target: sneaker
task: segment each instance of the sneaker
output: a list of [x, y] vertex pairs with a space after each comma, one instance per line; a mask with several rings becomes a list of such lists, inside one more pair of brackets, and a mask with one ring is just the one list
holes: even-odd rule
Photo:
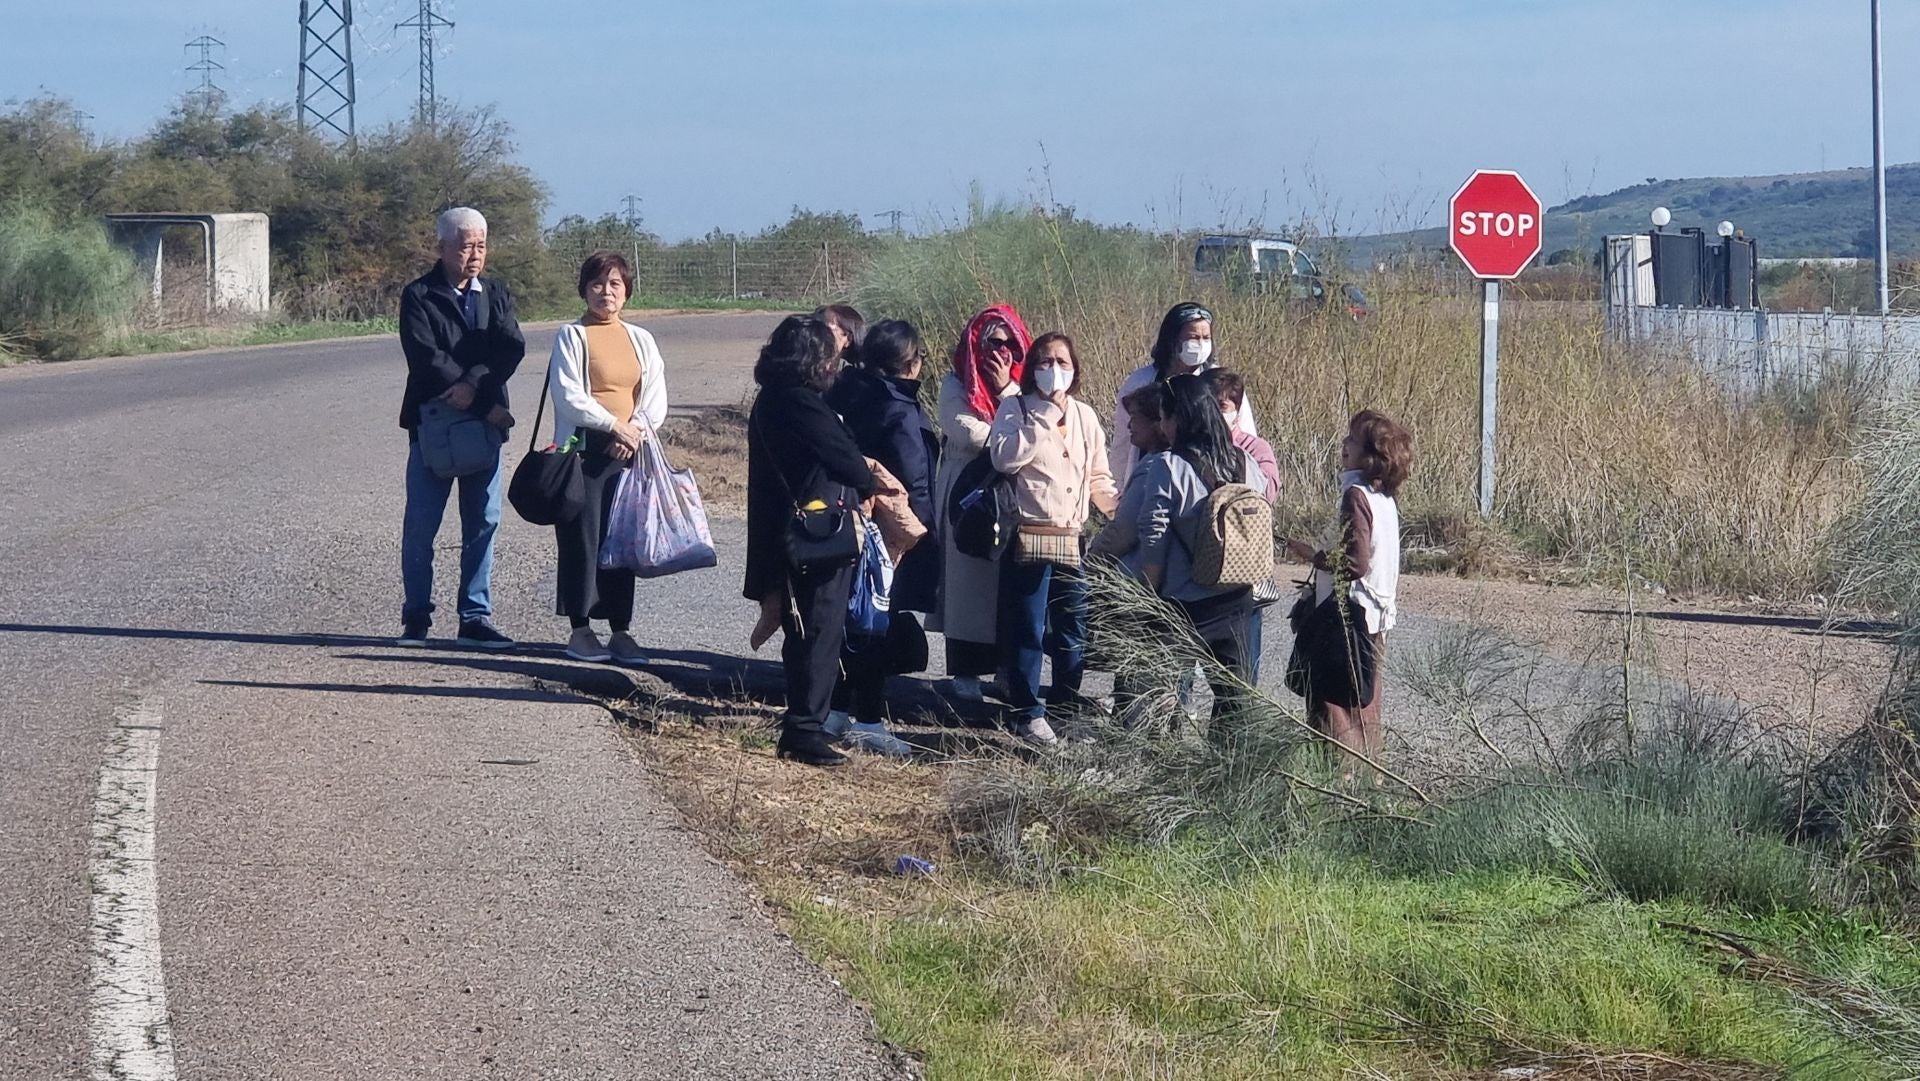
[[984, 700], [981, 682], [977, 676], [955, 676], [950, 679], [949, 692], [954, 699], [964, 702], [978, 704]]
[[648, 663], [648, 658], [631, 634], [626, 631], [612, 633], [607, 642], [607, 649], [613, 661], [621, 665], [640, 666]]
[[1046, 718], [1041, 717], [1014, 723], [1012, 733], [1018, 738], [1028, 743], [1038, 746], [1050, 747], [1058, 744], [1059, 740]]
[[847, 733], [849, 729], [854, 726], [849, 712], [832, 709], [822, 724], [822, 732], [830, 739], [838, 739]]
[[515, 644], [511, 638], [498, 631], [487, 619], [466, 620], [460, 624], [456, 643], [461, 646], [476, 647], [488, 649], [502, 649], [510, 647]]
[[430, 624], [424, 620], [408, 620], [403, 623], [403, 631], [395, 642], [396, 646], [413, 648], [424, 647], [428, 641], [428, 632]]
[[605, 662], [612, 659], [612, 654], [590, 627], [582, 627], [573, 631], [565, 650], [565, 655], [576, 660], [591, 662]]
[[885, 724], [880, 722], [853, 722], [845, 733], [842, 741], [850, 747], [893, 758], [910, 758], [913, 752], [912, 745], [890, 732]]

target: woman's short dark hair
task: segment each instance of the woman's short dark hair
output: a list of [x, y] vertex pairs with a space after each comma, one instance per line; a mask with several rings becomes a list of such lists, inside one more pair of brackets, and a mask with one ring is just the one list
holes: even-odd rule
[[589, 286], [611, 270], [618, 270], [628, 300], [632, 297], [634, 290], [634, 272], [626, 257], [620, 253], [605, 249], [595, 251], [588, 255], [581, 265], [577, 289], [581, 298], [585, 299]]
[[1246, 455], [1234, 442], [1212, 390], [1198, 375], [1184, 374], [1173, 377], [1167, 384], [1173, 422], [1172, 450], [1190, 464], [1210, 491], [1224, 483], [1244, 483]]
[[867, 325], [863, 316], [850, 305], [837, 303], [823, 306], [813, 311], [812, 316], [839, 328], [849, 339], [843, 356], [850, 363], [859, 363], [859, 353], [867, 335]]
[[1387, 497], [1396, 497], [1410, 474], [1414, 459], [1412, 434], [1388, 415], [1371, 409], [1356, 413], [1350, 420], [1349, 433], [1361, 442], [1361, 475]]
[[860, 364], [882, 376], [901, 377], [914, 366], [916, 361], [924, 363], [928, 358], [922, 337], [914, 325], [902, 320], [883, 320], [868, 329], [859, 351]]
[[811, 316], [792, 315], [786, 318], [777, 326], [760, 352], [754, 371], [754, 379], [762, 387], [804, 385], [823, 392], [832, 384], [839, 371], [839, 360], [832, 331], [824, 320]]
[[1196, 302], [1186, 301], [1172, 306], [1162, 319], [1150, 356], [1159, 377], [1165, 380], [1172, 372], [1176, 350], [1186, 327], [1192, 323], [1202, 321], [1212, 322], [1213, 316], [1209, 309]]
[[1078, 389], [1082, 374], [1082, 368], [1074, 341], [1067, 333], [1051, 332], [1040, 336], [1033, 341], [1027, 352], [1020, 382], [1022, 392], [1028, 394], [1038, 394], [1036, 376], [1037, 364], [1047, 346], [1056, 343], [1064, 344], [1073, 365], [1073, 375], [1068, 387], [1069, 395]]
[[1131, 416], [1151, 422], [1158, 422], [1165, 419], [1171, 408], [1166, 382], [1155, 381], [1128, 394], [1121, 401], [1122, 408]]
[[1217, 401], [1223, 399], [1231, 402], [1238, 408], [1244, 405], [1245, 393], [1245, 379], [1238, 373], [1226, 368], [1213, 368], [1199, 374], [1208, 385]]

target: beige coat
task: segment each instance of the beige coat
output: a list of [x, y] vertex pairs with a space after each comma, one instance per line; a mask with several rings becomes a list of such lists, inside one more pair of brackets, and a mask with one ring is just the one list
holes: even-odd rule
[[937, 410], [942, 449], [934, 493], [936, 514], [942, 519], [937, 529], [944, 546], [943, 576], [939, 610], [928, 620], [928, 628], [944, 633], [949, 639], [990, 644], [997, 641], [997, 600], [999, 573], [997, 561], [964, 556], [952, 545], [953, 532], [946, 520], [950, 492], [961, 471], [985, 448], [991, 423], [974, 415], [957, 375], [949, 374], [941, 382]]
[[1105, 435], [1091, 406], [1070, 397], [1063, 409], [1036, 395], [1003, 400], [992, 424], [987, 444], [996, 469], [1014, 476], [1013, 487], [1021, 524], [1079, 532], [1087, 520], [1090, 504], [1109, 516], [1115, 512], [1119, 494], [1110, 470]]

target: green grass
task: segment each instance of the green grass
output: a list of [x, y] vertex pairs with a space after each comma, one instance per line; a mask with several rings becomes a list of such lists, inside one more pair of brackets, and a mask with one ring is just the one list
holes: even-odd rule
[[90, 355], [128, 323], [135, 305], [134, 270], [130, 257], [112, 245], [102, 225], [90, 219], [65, 220], [32, 203], [17, 202], [0, 207], [0, 357], [20, 358], [30, 356], [58, 359]]
[[628, 309], [657, 310], [792, 312], [809, 310], [811, 306], [789, 298], [738, 298], [684, 297], [661, 295], [640, 295], [630, 299], [627, 305]]
[[397, 334], [397, 320], [391, 317], [363, 320], [300, 322], [275, 322], [187, 328], [177, 330], [134, 332], [118, 337], [97, 355], [124, 356], [223, 348], [242, 348], [262, 345], [354, 337]]
[[1121, 852], [1051, 889], [977, 894], [964, 882], [912, 917], [863, 916], [805, 901], [795, 903], [804, 942], [848, 966], [850, 989], [872, 1005], [885, 1038], [925, 1053], [932, 1080], [1078, 1077], [1337, 1078], [1364, 1064], [1400, 1078], [1433, 1070], [1514, 1066], [1558, 1053], [1654, 1051], [1678, 1058], [1788, 1067], [1835, 1055], [1798, 1077], [1882, 1077], [1796, 1009], [1784, 992], [1724, 973], [1696, 940], [1659, 927], [1663, 920], [1783, 940], [1846, 940], [1850, 965], [1896, 985], [1920, 980], [1920, 966], [1905, 943], [1828, 916], [1759, 922], [1697, 906], [1602, 899], [1554, 877], [1526, 871], [1400, 879], [1345, 862], [1296, 853], [1230, 877], [1202, 851], [1174, 848]]

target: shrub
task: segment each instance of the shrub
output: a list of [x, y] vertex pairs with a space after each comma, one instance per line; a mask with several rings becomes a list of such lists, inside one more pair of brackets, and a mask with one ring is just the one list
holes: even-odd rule
[[18, 342], [18, 351], [48, 359], [63, 359], [90, 354], [126, 326], [137, 301], [136, 278], [131, 258], [111, 244], [102, 225], [92, 221], [62, 221], [38, 205], [19, 202], [0, 208], [0, 341]]

